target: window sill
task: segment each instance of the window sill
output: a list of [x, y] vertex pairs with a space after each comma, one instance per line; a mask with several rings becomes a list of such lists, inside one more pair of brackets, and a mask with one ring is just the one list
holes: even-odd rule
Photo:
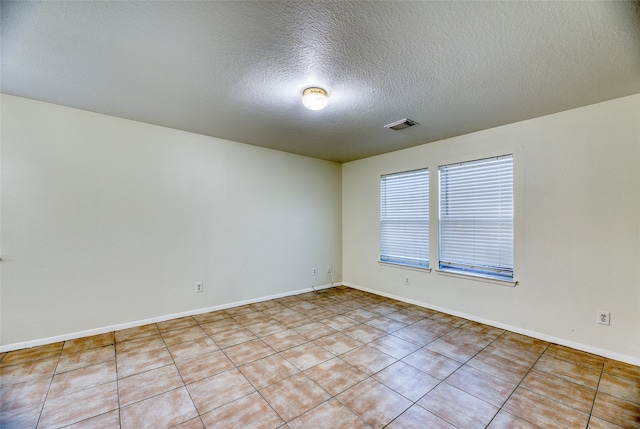
[[453, 277], [478, 281], [500, 285], [510, 287], [515, 287], [519, 283], [514, 280], [505, 280], [488, 277], [466, 273], [462, 273], [453, 271], [443, 270], [437, 269], [436, 271], [439, 275], [443, 275]]
[[378, 262], [379, 265], [392, 267], [406, 269], [415, 271], [424, 272], [430, 273], [432, 269], [430, 268], [424, 268], [415, 266], [400, 264], [387, 262], [379, 261]]

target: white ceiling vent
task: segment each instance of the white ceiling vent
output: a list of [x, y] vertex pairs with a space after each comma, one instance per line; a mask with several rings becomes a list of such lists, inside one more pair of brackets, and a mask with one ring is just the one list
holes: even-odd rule
[[383, 127], [388, 128], [397, 131], [402, 130], [407, 128], [418, 124], [417, 122], [407, 118], [403, 118], [405, 119], [402, 119], [386, 125]]

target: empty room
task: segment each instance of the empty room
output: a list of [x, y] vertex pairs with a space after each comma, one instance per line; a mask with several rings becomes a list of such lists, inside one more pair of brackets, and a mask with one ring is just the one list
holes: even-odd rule
[[640, 3], [636, 1], [472, 1], [1, 1], [0, 9], [0, 428], [201, 429], [435, 428], [440, 429], [640, 429]]

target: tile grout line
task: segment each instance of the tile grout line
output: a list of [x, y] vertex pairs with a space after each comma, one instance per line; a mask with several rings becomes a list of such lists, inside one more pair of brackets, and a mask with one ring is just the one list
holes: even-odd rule
[[[546, 347], [538, 357], [535, 362], [531, 365], [527, 372], [518, 383], [514, 389], [511, 393], [505, 400], [499, 408], [498, 412], [492, 418], [487, 425], [487, 428], [498, 414], [501, 411], [511, 414], [507, 411], [503, 409], [505, 405], [518, 389], [522, 383], [529, 374], [540, 359], [548, 349], [550, 346], [549, 342]], [[521, 419], [537, 427], [539, 427], [534, 423], [527, 420], [519, 416], [514, 416]], [[501, 336], [510, 331], [505, 331]]]
[[[254, 389], [255, 391], [265, 402], [281, 419], [286, 426], [287, 423], [283, 417], [278, 413], [260, 392], [256, 387], [245, 375], [236, 364], [227, 354], [224, 349], [219, 346], [212, 337], [212, 336], [205, 332], [205, 333], [216, 345], [224, 355], [234, 366], [234, 367]], [[245, 398], [254, 393], [252, 392], [225, 404], [211, 410], [207, 411], [208, 412], [215, 410], [241, 399]], [[268, 344], [261, 340], [264, 343], [272, 349], [276, 354], [280, 354]], [[238, 323], [239, 323], [234, 317], [229, 314], [229, 317]], [[225, 347], [227, 348], [244, 343], [240, 343], [231, 346]], [[203, 415], [198, 412], [201, 420]], [[237, 329], [247, 328], [240, 323], [243, 327]], [[262, 310], [256, 310], [263, 314]], [[273, 321], [274, 320], [269, 314], [269, 316]], [[256, 336], [259, 340], [261, 338]], [[204, 421], [202, 421], [205, 428]], [[248, 364], [252, 362], [247, 362]], [[252, 341], [250, 340], [245, 342]], [[282, 425], [278, 426], [281, 427]]]
[[[370, 379], [381, 384], [409, 401], [410, 405], [406, 408], [401, 411], [397, 416], [383, 426], [386, 427], [390, 424], [397, 419], [409, 409], [415, 405], [421, 406], [417, 404], [421, 399], [438, 386], [443, 383], [445, 379], [443, 379], [427, 392], [415, 401], [408, 398], [401, 393], [374, 378], [374, 375], [379, 373], [385, 369], [398, 362], [404, 362], [401, 360], [415, 352], [424, 348], [429, 344], [434, 341], [440, 338], [457, 329], [459, 327], [453, 327], [453, 328], [437, 337], [433, 340], [425, 345], [420, 347], [402, 358], [398, 359], [392, 356], [391, 357], [396, 361], [389, 365], [388, 365], [371, 375], [352, 386], [349, 389], [361, 384]], [[422, 320], [428, 319], [435, 320], [430, 318], [436, 314], [431, 314], [433, 315], [423, 317], [411, 323], [406, 324], [406, 325], [391, 332], [382, 331], [386, 334], [384, 336], [390, 335], [401, 340], [406, 341], [415, 345], [419, 345], [410, 341], [397, 336], [392, 334], [393, 333], [405, 328], [409, 327], [414, 325]], [[390, 314], [400, 311], [404, 309], [396, 309], [394, 312], [387, 313], [383, 316], [377, 316], [373, 318], [385, 317], [400, 323], [405, 323], [405, 322], [391, 318], [386, 317], [389, 313]], [[351, 409], [347, 404], [345, 404], [338, 400], [341, 403], [351, 411], [362, 420], [362, 419], [356, 411]], [[360, 325], [364, 325], [369, 326], [366, 322], [373, 319], [362, 322], [355, 321]], [[363, 343], [363, 345], [367, 345], [373, 341], [367, 343]], [[423, 372], [420, 369], [413, 367], [417, 370]], [[447, 420], [441, 419], [445, 422]], [[433, 353], [440, 354], [435, 352]]]
[[[318, 385], [318, 386], [330, 396], [330, 398], [320, 403], [310, 409], [305, 411], [298, 416], [293, 417], [290, 421], [286, 421], [284, 417], [278, 413], [262, 394], [259, 389], [255, 388], [257, 392], [262, 398], [271, 408], [282, 420], [287, 427], [288, 423], [292, 421], [310, 411], [327, 402], [333, 398], [334, 396], [329, 393], [325, 389]], [[309, 380], [316, 384], [310, 377], [297, 367], [291, 362], [283, 356], [282, 357], [281, 352], [297, 347], [301, 345], [308, 344], [314, 342], [314, 340], [310, 340], [306, 342], [289, 348], [281, 351], [276, 351], [276, 354], [289, 363], [295, 367], [299, 372], [283, 379], [275, 383], [273, 383], [268, 386], [263, 387], [263, 389], [272, 385], [275, 384], [299, 374], [303, 374]], [[295, 331], [295, 328], [288, 328], [290, 329]], [[309, 338], [303, 336], [305, 339]], [[302, 335], [299, 332], [298, 335]], [[335, 354], [334, 357], [338, 357]], [[250, 383], [252, 382], [248, 380]]]
[[[322, 402], [311, 409], [306, 411], [299, 416], [295, 417], [293, 420], [320, 406], [321, 405], [328, 402], [333, 398], [350, 411], [361, 421], [370, 426], [356, 411], [351, 409], [349, 406], [338, 399], [337, 396], [358, 385], [361, 384], [370, 379], [373, 379], [373, 375], [369, 375], [364, 373], [367, 377], [337, 394], [333, 395], [329, 392], [327, 392], [330, 396], [330, 398]], [[328, 352], [335, 356], [331, 359], [335, 358], [339, 359], [360, 372], [362, 372], [352, 365], [352, 364], [339, 357], [345, 354], [349, 353], [349, 351], [345, 352], [340, 355], [336, 355], [330, 351]], [[344, 313], [339, 313], [337, 314], [350, 319], [357, 323], [350, 327], [361, 325], [365, 325], [365, 322], [360, 322], [350, 318], [343, 314], [350, 312], [348, 311]], [[305, 376], [315, 383], [315, 380], [311, 379], [306, 373]], [[329, 335], [333, 335], [333, 333], [315, 339], [323, 338]], [[362, 346], [355, 347], [358, 348], [368, 344], [369, 343], [363, 343]], [[321, 363], [306, 369], [310, 369], [321, 364]], [[343, 331], [336, 331], [341, 333]], [[325, 388], [322, 389], [326, 392]], [[312, 340], [312, 342], [316, 340]], [[320, 319], [323, 320], [325, 319]], [[348, 329], [350, 328], [345, 328]], [[355, 340], [358, 341], [360, 340]], [[351, 349], [354, 350], [356, 349]]]
[[116, 371], [116, 388], [118, 404], [118, 420], [119, 424], [118, 425], [120, 429], [122, 429], [122, 409], [120, 395], [120, 378], [118, 372], [118, 352], [117, 348], [116, 334], [114, 330], [114, 339], [113, 343], [114, 349], [114, 359]]
[[[387, 426], [397, 419], [405, 412], [413, 406], [417, 406], [424, 409], [423, 407], [418, 404], [419, 401], [426, 396], [435, 389], [442, 384], [446, 382], [449, 377], [458, 371], [463, 367], [472, 359], [487, 347], [488, 345], [482, 348], [472, 356], [463, 363], [454, 371], [446, 377], [440, 380], [439, 382], [423, 395], [415, 401], [412, 401], [412, 405], [403, 411], [390, 422], [385, 425], [385, 427]], [[423, 349], [428, 345], [444, 337], [450, 333], [455, 331], [461, 328], [469, 322], [466, 322], [461, 325], [453, 328], [439, 336], [425, 345], [413, 352], [408, 354], [405, 358], [415, 352], [419, 350]], [[457, 428], [457, 427], [454, 423], [449, 421], [442, 417], [436, 415], [432, 413], [435, 416], [440, 419]], [[426, 350], [444, 357], [448, 359], [455, 360], [436, 351]], [[504, 331], [503, 333], [490, 342], [489, 344], [493, 343], [498, 338], [504, 334]], [[434, 320], [431, 316], [424, 318]], [[397, 360], [400, 362], [404, 358]], [[425, 372], [417, 368], [415, 368], [420, 371]], [[481, 400], [483, 398], [477, 398]], [[429, 413], [430, 411], [425, 409]], [[414, 324], [418, 322], [417, 320]], [[399, 391], [398, 393], [402, 395]], [[408, 397], [407, 399], [411, 401]], [[412, 324], [407, 326], [414, 325]], [[408, 365], [413, 366], [407, 363]], [[455, 361], [459, 363], [459, 361]], [[470, 395], [475, 396], [476, 395]]]
[[[165, 393], [180, 389], [180, 388], [184, 388], [189, 397], [194, 408], [202, 424], [206, 427], [202, 419], [201, 414], [199, 411], [183, 377], [179, 370], [174, 357], [169, 348], [167, 344], [160, 328], [156, 322], [155, 325], [159, 332], [163, 342], [171, 359], [173, 363], [172, 364], [175, 368], [179, 376], [182, 381], [183, 385], [174, 389], [168, 390], [170, 391], [160, 393], [150, 397], [155, 397]], [[200, 329], [202, 329], [199, 323], [191, 316], [186, 316], [191, 318], [196, 324]], [[190, 419], [180, 422], [173, 426], [174, 427], [184, 423], [192, 419]], [[122, 429], [122, 418], [120, 418], [120, 428]], [[144, 399], [136, 402], [141, 402], [149, 398]], [[148, 371], [150, 371], [158, 368], [155, 368]], [[176, 331], [181, 328], [177, 328]], [[170, 330], [165, 332], [170, 332]]]
[[[169, 349], [156, 322], [152, 324], [158, 329], [158, 334], [153, 334], [127, 340], [120, 342], [125, 343], [128, 341], [134, 341], [150, 337], [155, 335], [159, 335], [165, 345], [173, 363], [170, 363], [156, 368], [152, 368], [117, 379], [118, 383], [118, 398], [120, 422], [120, 427], [122, 427], [122, 409], [160, 395], [177, 390], [183, 387], [187, 390], [187, 393], [192, 401], [193, 403], [190, 393], [186, 388], [186, 384], [182, 375], [178, 369], [174, 358]], [[155, 394], [145, 398], [134, 401], [124, 407], [121, 406], [119, 388], [119, 381], [126, 379], [170, 366], [170, 365], [174, 365], [178, 374], [182, 381], [183, 385], [166, 391]], [[117, 348], [116, 350], [116, 362], [117, 360]], [[193, 404], [195, 409], [197, 410], [194, 402]], [[178, 423], [179, 425], [187, 421]], [[176, 330], [183, 328], [173, 329]], [[170, 332], [169, 330], [164, 332]], [[199, 412], [197, 416], [200, 416]]]
[[[570, 405], [562, 403], [562, 402], [538, 392], [522, 387], [524, 389], [542, 396], [551, 401], [561, 405], [566, 406], [572, 409], [587, 415], [587, 425], [584, 427], [587, 428], [591, 419], [593, 409], [595, 405], [595, 401], [599, 390], [600, 381], [604, 372], [604, 361], [603, 366], [600, 371], [598, 382], [595, 389], [592, 389], [588, 387], [540, 369], [536, 369], [552, 377], [558, 378], [562, 380], [594, 391], [594, 397], [591, 403], [591, 409], [588, 413], [580, 410]], [[582, 367], [589, 367], [588, 365], [584, 365], [574, 362], [553, 356], [549, 356], [550, 358]], [[549, 343], [534, 365], [542, 358], [547, 351], [554, 343]], [[534, 369], [532, 366], [527, 374]]]
[[43, 416], [44, 410], [45, 407], [47, 402], [53, 382], [53, 380], [56, 374], [56, 370], [59, 364], [60, 359], [64, 345], [64, 341], [61, 348], [60, 347], [60, 352], [57, 357], [56, 367], [55, 367], [49, 383], [49, 387], [47, 388], [47, 392], [43, 401], [38, 418], [36, 424], [35, 428], [38, 429], [37, 428], [40, 423]]
[[602, 377], [604, 373], [604, 369], [606, 361], [606, 357], [603, 362], [602, 367], [600, 371], [600, 375], [598, 381], [595, 391], [594, 397], [591, 406], [588, 419], [587, 422], [587, 428], [589, 427], [591, 420], [593, 416], [593, 412], [598, 395], [599, 390], [601, 381], [602, 381]]
[[[323, 401], [309, 409], [304, 411], [303, 413], [299, 415], [294, 417], [288, 422], [274, 409], [274, 410], [280, 417], [285, 423], [288, 427], [288, 423], [308, 413], [333, 399], [335, 399], [341, 404], [351, 411], [359, 420], [367, 424], [355, 411], [351, 410], [348, 406], [336, 398], [340, 394], [333, 395], [321, 386], [318, 385], [321, 389], [329, 395], [329, 398]], [[322, 364], [323, 362], [317, 364], [311, 367], [304, 370], [301, 370], [298, 368], [291, 362], [283, 356], [282, 357], [281, 352], [297, 347], [301, 345], [312, 343], [320, 348], [315, 342], [317, 340], [336, 333], [340, 332], [342, 331], [335, 330], [337, 331], [308, 341], [304, 343], [294, 346], [276, 353], [282, 358], [291, 364], [299, 370], [299, 372], [283, 379], [284, 380], [288, 379], [294, 376], [299, 374], [303, 374], [307, 379], [316, 384], [315, 380], [311, 379], [305, 372], [306, 370]], [[369, 376], [349, 388], [351, 388], [373, 377]], [[323, 318], [318, 320], [314, 320], [309, 323], [313, 323], [317, 322], [319, 323], [328, 318]], [[334, 354], [334, 353], [329, 351], [330, 354], [334, 356], [331, 359], [337, 358], [340, 359], [339, 355]], [[353, 321], [357, 324], [353, 326], [363, 325], [364, 322]], [[344, 315], [344, 313], [335, 313], [335, 315]], [[266, 400], [262, 395], [258, 389], [258, 393]], [[288, 328], [291, 329], [295, 331], [295, 328]], [[271, 406], [268, 401], [266, 402]], [[306, 336], [305, 339], [309, 339]], [[271, 385], [276, 384], [275, 382]], [[347, 361], [346, 363], [350, 365]], [[283, 380], [277, 381], [279, 382]], [[348, 317], [349, 316], [343, 316]]]

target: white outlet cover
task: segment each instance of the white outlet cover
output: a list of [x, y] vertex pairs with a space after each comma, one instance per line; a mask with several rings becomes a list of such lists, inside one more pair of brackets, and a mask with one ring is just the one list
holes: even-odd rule
[[598, 311], [597, 322], [599, 324], [610, 326], [610, 312]]

